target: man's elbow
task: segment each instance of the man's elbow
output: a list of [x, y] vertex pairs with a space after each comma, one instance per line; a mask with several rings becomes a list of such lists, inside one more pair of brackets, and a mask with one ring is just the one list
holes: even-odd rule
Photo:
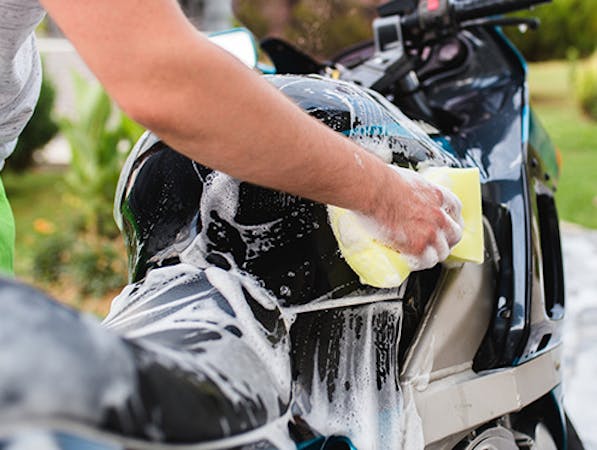
[[167, 118], [158, 105], [158, 102], [149, 99], [131, 98], [121, 98], [116, 100], [117, 102], [124, 113], [133, 120], [149, 130], [156, 131], [163, 128], [168, 128]]
[[214, 133], [205, 133], [206, 128], [201, 113], [196, 111], [192, 113], [193, 120], [190, 119], [190, 106], [184, 107], [177, 98], [176, 94], [172, 93], [165, 95], [147, 95], [142, 93], [138, 95], [130, 95], [115, 97], [122, 111], [133, 120], [168, 142], [183, 146], [190, 140], [196, 143], [200, 141], [204, 142]]

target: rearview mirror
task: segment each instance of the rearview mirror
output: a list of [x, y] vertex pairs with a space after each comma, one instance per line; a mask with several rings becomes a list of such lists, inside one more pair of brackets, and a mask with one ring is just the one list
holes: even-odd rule
[[246, 28], [237, 28], [211, 34], [208, 37], [210, 41], [227, 51], [237, 58], [246, 65], [251, 68], [256, 68], [258, 60], [257, 51], [257, 47], [253, 36]]

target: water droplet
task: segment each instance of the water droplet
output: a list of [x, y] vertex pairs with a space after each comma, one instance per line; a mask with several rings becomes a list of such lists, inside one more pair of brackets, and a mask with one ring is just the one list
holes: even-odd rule
[[292, 293], [290, 288], [288, 286], [282, 285], [279, 290], [281, 296], [287, 297], [291, 296]]

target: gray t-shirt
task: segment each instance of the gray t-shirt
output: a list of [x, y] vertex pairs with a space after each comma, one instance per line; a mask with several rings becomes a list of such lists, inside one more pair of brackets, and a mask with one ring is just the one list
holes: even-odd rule
[[37, 0], [0, 0], [0, 171], [4, 165], [4, 161], [14, 149], [17, 137], [22, 131], [32, 114], [39, 95], [41, 80], [41, 66], [33, 32], [44, 16], [44, 11]]

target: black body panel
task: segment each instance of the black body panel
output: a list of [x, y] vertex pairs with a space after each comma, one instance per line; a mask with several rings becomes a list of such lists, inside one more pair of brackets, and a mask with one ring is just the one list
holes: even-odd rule
[[[353, 295], [391, 298], [393, 294], [361, 285], [356, 274], [352, 271], [341, 256], [329, 225], [325, 206], [308, 200], [236, 180], [185, 158], [151, 136], [146, 136], [137, 149], [129, 170], [122, 177], [119, 198], [123, 229], [129, 250], [130, 270], [134, 282], [142, 279], [149, 269], [179, 262], [186, 258], [201, 266], [236, 267], [257, 279], [285, 305], [300, 305], [326, 298], [340, 298]], [[316, 77], [278, 77], [268, 79], [307, 112], [335, 130], [345, 134], [373, 152], [383, 152], [387, 162], [416, 166], [421, 163], [440, 165], [459, 165], [458, 160], [435, 144], [389, 103], [352, 85]]]

